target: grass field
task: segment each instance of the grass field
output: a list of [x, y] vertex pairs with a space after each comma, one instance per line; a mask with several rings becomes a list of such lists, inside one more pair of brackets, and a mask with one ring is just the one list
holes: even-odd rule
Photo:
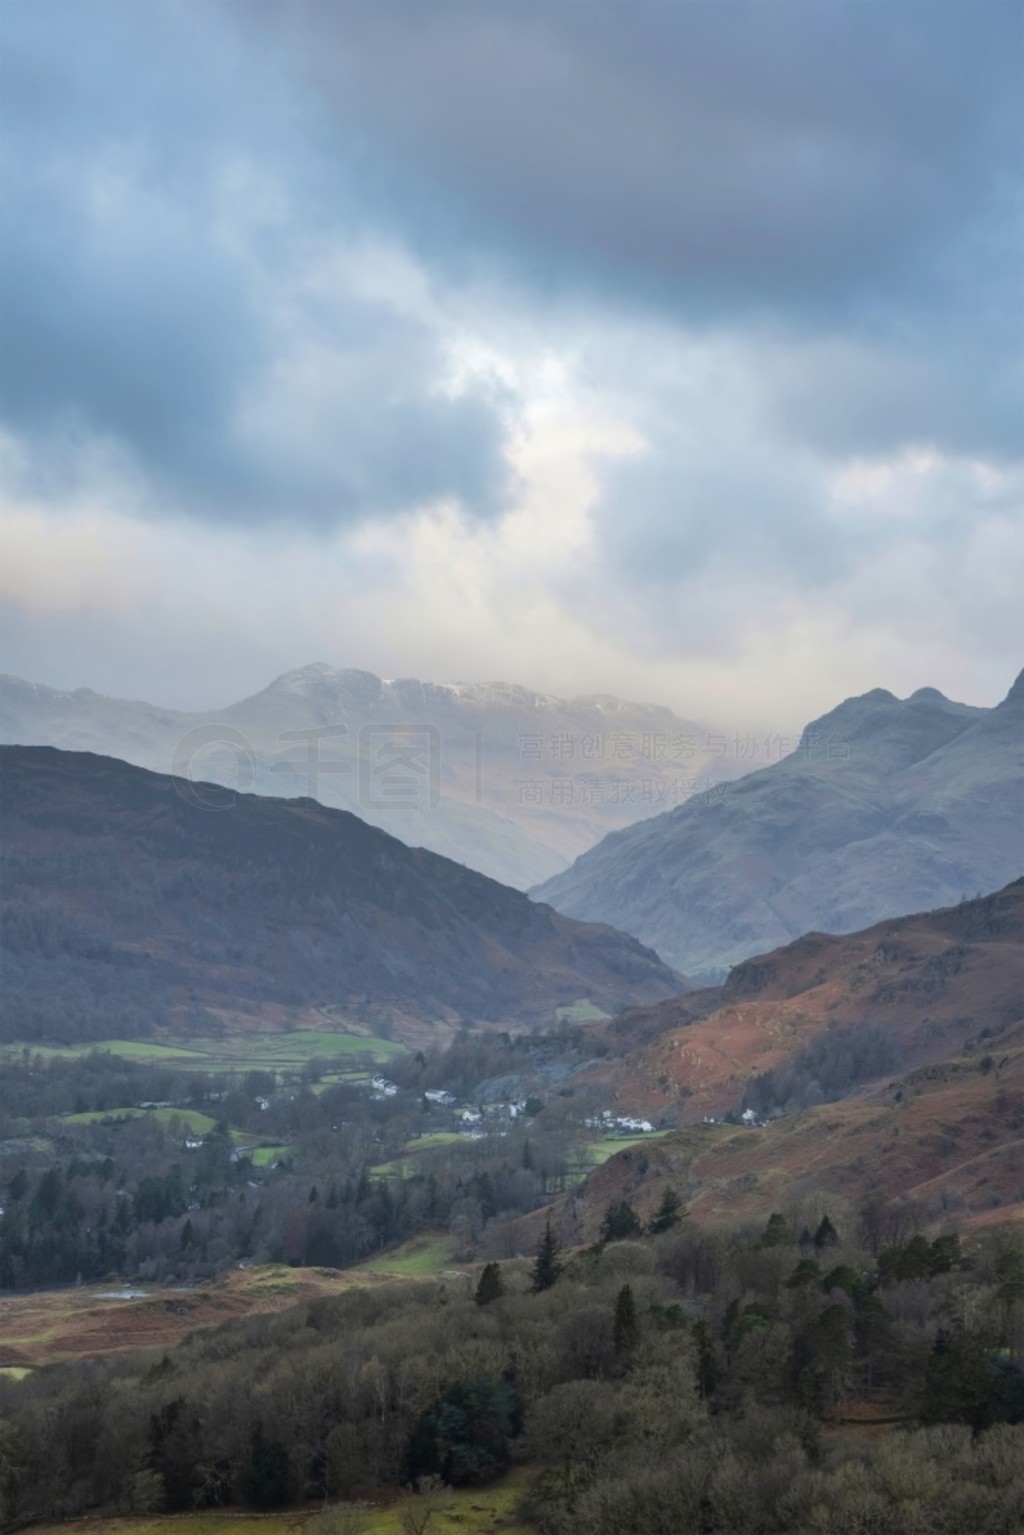
[[398, 1177], [411, 1176], [416, 1170], [416, 1160], [421, 1153], [453, 1144], [463, 1143], [467, 1140], [464, 1135], [454, 1131], [439, 1131], [418, 1138], [407, 1143], [401, 1156], [375, 1166], [370, 1170], [375, 1176]]
[[347, 1083], [365, 1083], [369, 1081], [369, 1071], [358, 1070], [325, 1072], [317, 1083], [311, 1085], [311, 1091], [318, 1096], [332, 1086]]
[[[97, 1535], [243, 1535], [247, 1529], [254, 1535], [316, 1535], [331, 1528], [332, 1508], [253, 1516], [233, 1512], [165, 1517], [154, 1515], [102, 1519], [90, 1518], [84, 1526]], [[534, 1527], [517, 1521], [515, 1511], [531, 1475], [524, 1467], [491, 1487], [458, 1489], [449, 1494], [448, 1508], [435, 1516], [428, 1527], [431, 1535], [532, 1535]], [[369, 1506], [364, 1535], [402, 1535], [401, 1511], [419, 1500], [409, 1497], [388, 1506]], [[36, 1526], [34, 1535], [67, 1535], [71, 1525]], [[74, 1528], [82, 1528], [83, 1522], [78, 1520]], [[334, 1505], [339, 1511], [347, 1505]]]
[[456, 1131], [440, 1131], [421, 1136], [408, 1144], [407, 1151], [412, 1152], [423, 1151], [446, 1145], [462, 1142], [466, 1139], [464, 1135]]
[[[24, 1051], [47, 1058], [59, 1056], [82, 1056], [94, 1050], [106, 1051], [129, 1060], [148, 1061], [176, 1068], [207, 1071], [298, 1070], [314, 1057], [340, 1065], [358, 1056], [368, 1056], [380, 1064], [405, 1050], [402, 1045], [376, 1036], [345, 1032], [304, 1029], [287, 1032], [190, 1038], [187, 1043], [111, 1039], [66, 1046], [39, 1046], [16, 1043], [0, 1047], [0, 1060], [20, 1057]], [[348, 1078], [349, 1072], [338, 1072], [339, 1078]]]
[[207, 1134], [215, 1127], [216, 1121], [212, 1116], [193, 1109], [174, 1107], [149, 1110], [138, 1107], [121, 1108], [60, 1116], [63, 1123], [74, 1125], [78, 1124], [85, 1125], [132, 1118], [149, 1117], [166, 1126], [176, 1119], [197, 1134]]
[[609, 1014], [588, 1000], [580, 1000], [574, 1003], [556, 1008], [556, 1015], [559, 1020], [571, 1023], [583, 1023], [604, 1020], [610, 1018]]
[[[397, 1178], [408, 1177], [423, 1169], [417, 1168], [417, 1159], [424, 1152], [450, 1145], [466, 1142], [466, 1137], [460, 1133], [443, 1131], [429, 1134], [408, 1142], [400, 1156], [371, 1167], [373, 1176]], [[586, 1166], [581, 1166], [575, 1176], [581, 1180], [590, 1169], [600, 1165], [622, 1150], [663, 1138], [669, 1131], [654, 1131], [632, 1135], [611, 1135], [592, 1142], [588, 1149]]]
[[359, 1273], [405, 1277], [427, 1277], [456, 1267], [450, 1239], [446, 1234], [422, 1233], [389, 1252], [383, 1253], [358, 1265], [354, 1272]]
[[658, 1140], [669, 1134], [669, 1131], [655, 1131], [634, 1135], [610, 1136], [595, 1143], [589, 1149], [589, 1161], [592, 1166], [600, 1165], [619, 1152], [628, 1148]]
[[374, 1061], [382, 1063], [405, 1050], [402, 1045], [375, 1036], [307, 1029], [288, 1032], [192, 1041], [192, 1048], [203, 1051], [209, 1056], [211, 1064], [207, 1069], [297, 1069], [314, 1057], [339, 1064], [350, 1058], [370, 1055]]
[[164, 1044], [146, 1040], [107, 1039], [74, 1045], [60, 1046], [14, 1043], [0, 1046], [0, 1059], [14, 1059], [26, 1053], [46, 1059], [58, 1057], [79, 1057], [94, 1051], [104, 1051], [132, 1060], [150, 1061], [170, 1065], [192, 1065], [194, 1069], [202, 1063], [203, 1055], [192, 1042], [189, 1046]]
[[289, 1155], [293, 1148], [286, 1145], [256, 1146], [250, 1153], [253, 1164], [258, 1167], [274, 1165], [277, 1161]]

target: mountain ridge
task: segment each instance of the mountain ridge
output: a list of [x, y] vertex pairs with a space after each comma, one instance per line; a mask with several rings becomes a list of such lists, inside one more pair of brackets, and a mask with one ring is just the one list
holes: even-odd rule
[[147, 1033], [155, 1020], [186, 1019], [194, 1011], [232, 1020], [233, 1027], [324, 1026], [325, 1015], [351, 1004], [387, 1006], [398, 1020], [417, 1020], [416, 1037], [429, 1039], [431, 1019], [512, 1025], [554, 1021], [556, 1008], [586, 998], [609, 1011], [640, 995], [669, 996], [688, 984], [642, 945], [606, 927], [575, 923], [506, 886], [424, 849], [413, 849], [356, 816], [309, 799], [274, 799], [171, 778], [106, 757], [45, 747], [2, 747], [4, 966], [2, 1013], [5, 1038], [44, 1038], [63, 1014], [77, 1018], [84, 1037], [103, 1038], [127, 1029]]
[[958, 704], [927, 688], [902, 701], [880, 688], [846, 701], [806, 727], [796, 752], [665, 814], [617, 831], [531, 893], [582, 919], [611, 921], [643, 938], [689, 974], [715, 976], [755, 952], [789, 941], [812, 928], [845, 933], [889, 916], [945, 905], [965, 894], [999, 886], [1020, 873], [1024, 739], [1018, 723], [1024, 694], [1019, 679], [1005, 699], [991, 710]]
[[[743, 763], [716, 750], [709, 731], [661, 706], [637, 704], [605, 694], [566, 700], [508, 683], [433, 683], [412, 679], [381, 679], [373, 673], [318, 663], [282, 674], [257, 692], [215, 711], [168, 710], [142, 701], [114, 699], [89, 689], [62, 690], [0, 676], [0, 742], [107, 753], [153, 771], [182, 773], [279, 797], [312, 793], [322, 801], [357, 814], [408, 842], [417, 842], [522, 890], [564, 867], [605, 833], [743, 770]], [[423, 794], [389, 799], [375, 791], [382, 755], [391, 736], [399, 753], [413, 751]]]

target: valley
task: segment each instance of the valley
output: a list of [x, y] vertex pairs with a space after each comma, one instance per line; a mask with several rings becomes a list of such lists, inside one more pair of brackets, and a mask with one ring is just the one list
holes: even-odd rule
[[608, 832], [702, 794], [748, 770], [754, 749], [777, 756], [781, 748], [679, 716], [667, 708], [625, 701], [610, 695], [561, 699], [512, 684], [438, 684], [411, 679], [387, 681], [367, 672], [315, 664], [281, 675], [259, 693], [215, 711], [174, 711], [141, 702], [107, 698], [88, 689], [62, 690], [0, 675], [0, 743], [103, 753], [151, 770], [279, 798], [313, 797], [326, 806], [347, 810], [399, 837], [523, 890], [559, 871]]
[[[899, 1428], [927, 1462], [929, 1421], [1017, 1423], [1017, 1347], [1024, 1316], [1024, 883], [844, 935], [815, 932], [735, 965], [723, 986], [698, 988], [639, 943], [608, 927], [583, 924], [317, 803], [232, 795], [217, 811], [179, 782], [90, 755], [8, 747], [2, 751], [5, 862], [0, 1084], [0, 1395], [28, 1413], [22, 1454], [41, 1454], [54, 1390], [79, 1403], [86, 1367], [175, 1416], [194, 1389], [157, 1385], [197, 1371], [216, 1400], [219, 1361], [252, 1353], [271, 1374], [249, 1408], [223, 1411], [228, 1439], [195, 1398], [187, 1469], [174, 1430], [153, 1427], [141, 1471], [62, 1473], [62, 1507], [148, 1508], [146, 1531], [160, 1530], [159, 1508], [203, 1504], [202, 1535], [222, 1504], [292, 1509], [296, 1530], [315, 1518], [302, 1498], [333, 1496], [340, 1530], [470, 1529], [548, 1535], [556, 1508], [572, 1523], [584, 1497], [622, 1496], [628, 1466], [644, 1463], [645, 1403], [678, 1370], [691, 1381], [663, 1496], [678, 1510], [688, 1434], [741, 1455], [738, 1410], [804, 1415], [798, 1475], [828, 1463], [838, 1507], [848, 1444]], [[561, 1481], [562, 1406], [590, 1382], [586, 1423], [618, 1401], [631, 1427], [607, 1490], [597, 1473]], [[971, 1358], [1009, 1357], [1006, 1379], [982, 1373], [943, 1398], [927, 1342], [965, 1286], [972, 1287]], [[312, 1330], [337, 1371], [356, 1335], [360, 1364], [343, 1409], [325, 1406], [326, 1374], [297, 1395], [282, 1358]], [[411, 1387], [388, 1339], [432, 1327], [451, 1375], [418, 1358]], [[416, 1423], [443, 1409], [466, 1439], [430, 1451]], [[9, 1471], [6, 1497], [38, 1522], [57, 1508]], [[484, 1423], [496, 1437], [485, 1475], [471, 1471]], [[763, 1326], [774, 1336], [773, 1364], [757, 1365], [752, 1341]], [[529, 1352], [541, 1313], [557, 1364]], [[928, 1282], [915, 1323], [903, 1284]], [[321, 1451], [313, 1421], [323, 1412], [336, 1425]], [[758, 1508], [775, 1496], [748, 1466]]]
[[0, 1535], [1022, 1535], [1024, 1528], [1024, 474], [1021, 433], [1024, 0], [733, 0], [179, 0], [8, 0], [0, 6], [0, 1483]]

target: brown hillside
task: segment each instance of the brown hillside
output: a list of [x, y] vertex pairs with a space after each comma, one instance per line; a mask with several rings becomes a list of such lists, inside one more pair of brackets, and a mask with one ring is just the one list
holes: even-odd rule
[[652, 1213], [666, 1184], [674, 1185], [698, 1222], [762, 1216], [823, 1194], [856, 1204], [871, 1194], [915, 1200], [927, 1218], [970, 1224], [1024, 1218], [1024, 1026], [1019, 1023], [1004, 1037], [998, 1063], [980, 1054], [921, 1068], [867, 1094], [780, 1119], [763, 1128], [700, 1124], [620, 1153], [598, 1168], [567, 1199], [560, 1219], [567, 1240], [594, 1241], [608, 1203], [627, 1198], [643, 1217]]
[[781, 949], [738, 965], [723, 988], [706, 990], [650, 1008], [630, 1010], [606, 1028], [618, 1056], [590, 1069], [587, 1079], [651, 1114], [675, 1110], [687, 1124], [737, 1108], [748, 1078], [778, 1066], [825, 1032], [843, 1025], [880, 1025], [894, 1042], [901, 1072], [918, 1068], [971, 1051], [994, 1050], [1024, 1015], [1024, 883], [1023, 879], [993, 895], [934, 912], [890, 920], [846, 937], [810, 934]]

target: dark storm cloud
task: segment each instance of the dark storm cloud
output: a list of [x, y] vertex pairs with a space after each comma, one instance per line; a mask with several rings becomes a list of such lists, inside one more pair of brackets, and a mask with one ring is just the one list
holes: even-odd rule
[[586, 5], [519, 0], [515, 4], [401, 3], [353, 6], [294, 0], [270, 16], [286, 19], [343, 123], [360, 122], [405, 171], [418, 215], [428, 197], [413, 186], [417, 175], [444, 193], [436, 229], [470, 243], [491, 236], [496, 250], [534, 262], [535, 275], [577, 283], [598, 276], [675, 307], [688, 318], [748, 309], [818, 320], [889, 298], [919, 299], [923, 276], [933, 293], [957, 276], [949, 267], [964, 230], [997, 214], [1008, 167], [1019, 171], [1022, 10], [1010, 4], [961, 4], [732, 0], [728, 5], [589, 0]]
[[[350, 240], [396, 239], [445, 279], [486, 274], [499, 303], [573, 313], [584, 327], [607, 314], [656, 316], [668, 328], [755, 337], [774, 384], [769, 414], [781, 437], [835, 456], [934, 441], [949, 451], [1006, 454], [1014, 448], [1021, 349], [1019, 275], [1021, 7], [999, 3], [730, 0], [729, 4], [636, 0], [375, 0], [365, 4], [304, 0], [197, 0], [187, 5], [49, 0], [3, 13], [6, 215], [2, 226], [0, 406], [34, 489], [64, 490], [96, 443], [138, 473], [151, 507], [252, 522], [291, 518], [316, 525], [382, 513], [449, 494], [482, 515], [500, 510], [508, 488], [504, 443], [513, 402], [471, 382], [457, 395], [440, 388], [448, 361], [439, 327], [341, 286], [312, 294], [303, 281], [312, 254]], [[685, 560], [700, 529], [666, 509], [679, 504], [667, 482], [691, 462], [667, 434], [654, 431], [651, 466], [623, 466], [605, 501], [640, 496], [649, 537]], [[248, 191], [230, 179], [241, 164], [271, 188]], [[738, 507], [741, 497], [725, 486], [718, 504]]]
[[[470, 513], [494, 513], [505, 495], [504, 401], [486, 388], [444, 392], [442, 340], [423, 324], [344, 290], [306, 292], [303, 271], [312, 254], [361, 230], [344, 174], [331, 170], [329, 209], [315, 188], [317, 155], [302, 133], [298, 97], [206, 8], [178, 8], [179, 27], [166, 7], [53, 4], [6, 11], [3, 62], [5, 215], [0, 240], [0, 414], [20, 445], [24, 488], [56, 496], [74, 486], [96, 445], [144, 482], [150, 508], [256, 522], [280, 518], [324, 524], [402, 509], [437, 497], [456, 495]], [[254, 193], [231, 182], [241, 159], [296, 200], [282, 215], [248, 207]]]
[[685, 327], [739, 327], [809, 339], [854, 336], [866, 355], [835, 367], [836, 352], [803, 357], [801, 377], [787, 381], [778, 415], [791, 424], [806, 410], [806, 436], [828, 450], [885, 450], [908, 439], [947, 442], [953, 451], [1006, 452], [1019, 425], [1016, 401], [1024, 333], [1020, 303], [1023, 9], [1011, 4], [734, 0], [727, 5], [608, 0], [575, 3], [330, 5], [296, 0], [278, 11], [343, 138], [359, 130], [395, 218], [404, 209], [414, 236], [432, 259], [456, 267], [481, 250], [541, 296], [643, 307]]

